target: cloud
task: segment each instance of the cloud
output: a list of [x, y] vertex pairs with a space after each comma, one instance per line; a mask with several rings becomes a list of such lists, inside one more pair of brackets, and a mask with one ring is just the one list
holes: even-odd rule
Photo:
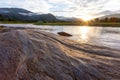
[[[120, 4], [120, 0], [113, 0], [115, 1], [111, 0], [67, 0], [63, 2], [65, 3], [61, 2], [59, 1], [61, 0], [57, 0], [58, 4], [63, 4], [67, 3], [67, 7], [59, 10], [58, 8], [56, 12], [53, 13], [59, 14], [60, 12], [66, 14], [66, 16], [75, 16], [77, 17], [86, 16], [84, 15], [89, 16], [97, 16], [95, 17], [107, 14], [111, 14], [119, 11], [120, 9], [119, 5], [120, 6], [119, 2]], [[54, 9], [56, 10], [54, 6], [53, 9]]]
[[[57, 2], [53, 2], [53, 0], [52, 1], [51, 3], [55, 4], [60, 4], [64, 6], [67, 6], [62, 8], [63, 9], [59, 8], [56, 8], [61, 6], [59, 5], [58, 6], [51, 8], [53, 9], [53, 13], [59, 14], [61, 12], [65, 14], [67, 15], [65, 16], [78, 16], [76, 17], [83, 15], [89, 15], [97, 13], [95, 14], [97, 14], [103, 10], [100, 8], [103, 8], [105, 4], [107, 1], [108, 0], [68, 0], [64, 1], [64, 4], [63, 2], [59, 0], [54, 0]], [[52, 0], [48, 0], [50, 1]]]
[[24, 3], [23, 5], [22, 3], [22, 7], [26, 9], [30, 10], [34, 12], [43, 12], [47, 13], [50, 12], [51, 5], [45, 1], [43, 0], [25, 0]]
[[[51, 8], [51, 5], [44, 0], [6, 0], [8, 1], [3, 0], [0, 2], [0, 8], [1, 7], [13, 7], [22, 8], [35, 12], [43, 12], [47, 13], [51, 11], [48, 10]], [[3, 3], [7, 5], [2, 5], [1, 4], [3, 4]]]
[[98, 16], [106, 14], [111, 14], [116, 12], [120, 12], [120, 6], [119, 8], [120, 4], [119, 5], [120, 1], [120, 0], [10, 0], [4, 1], [6, 0], [1, 0], [0, 3], [0, 7], [15, 7], [22, 8], [35, 12], [53, 13], [53, 14], [61, 16], [72, 17], [77, 17], [86, 16], [84, 15], [89, 16]]

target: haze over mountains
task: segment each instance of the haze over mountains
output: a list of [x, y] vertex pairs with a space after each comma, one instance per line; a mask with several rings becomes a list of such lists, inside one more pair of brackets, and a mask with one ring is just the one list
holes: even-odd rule
[[[49, 13], [47, 14], [42, 14], [44, 13], [39, 14], [41, 13], [37, 14], [39, 13], [34, 13], [30, 11], [20, 8], [0, 8], [0, 20], [4, 20], [2, 19], [8, 20], [23, 21], [37, 21], [48, 22], [63, 21], [78, 21], [79, 19], [80, 18], [70, 17], [57, 16], [53, 16], [55, 15]], [[106, 15], [102, 17], [99, 18], [104, 18], [109, 17], [107, 18], [114, 17], [120, 18], [120, 14], [113, 14], [109, 15]]]

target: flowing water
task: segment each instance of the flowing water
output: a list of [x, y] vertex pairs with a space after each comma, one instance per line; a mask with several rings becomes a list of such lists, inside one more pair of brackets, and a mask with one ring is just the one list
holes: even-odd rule
[[106, 27], [90, 26], [50, 26], [42, 25], [38, 26], [40, 25], [26, 24], [0, 24], [1, 25], [9, 27], [17, 27], [21, 28], [20, 27], [40, 29], [40, 30], [50, 32], [56, 34], [58, 33], [56, 32], [66, 32], [73, 35], [72, 37], [67, 37], [65, 38], [69, 38], [76, 41], [81, 42], [79, 43], [92, 44], [97, 45], [104, 46], [116, 49], [119, 49], [120, 51], [120, 28], [118, 27]]

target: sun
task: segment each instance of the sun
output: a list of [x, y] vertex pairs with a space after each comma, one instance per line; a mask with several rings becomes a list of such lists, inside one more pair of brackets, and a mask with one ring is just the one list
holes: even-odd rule
[[87, 21], [89, 21], [93, 19], [93, 17], [89, 16], [82, 16], [82, 18], [81, 16], [82, 20], [86, 22]]

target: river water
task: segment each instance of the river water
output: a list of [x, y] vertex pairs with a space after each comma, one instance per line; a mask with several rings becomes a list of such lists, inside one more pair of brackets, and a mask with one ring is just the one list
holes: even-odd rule
[[18, 27], [18, 28], [20, 27], [40, 29], [40, 30], [53, 33], [56, 34], [58, 33], [56, 32], [66, 32], [73, 35], [72, 37], [65, 37], [76, 41], [77, 41], [81, 43], [87, 44], [91, 44], [103, 46], [109, 47], [115, 49], [119, 49], [120, 51], [120, 28], [118, 27], [108, 27], [92, 26], [51, 26], [41, 25], [25, 24], [0, 24], [0, 26], [3, 25], [3, 26], [12, 27]]

